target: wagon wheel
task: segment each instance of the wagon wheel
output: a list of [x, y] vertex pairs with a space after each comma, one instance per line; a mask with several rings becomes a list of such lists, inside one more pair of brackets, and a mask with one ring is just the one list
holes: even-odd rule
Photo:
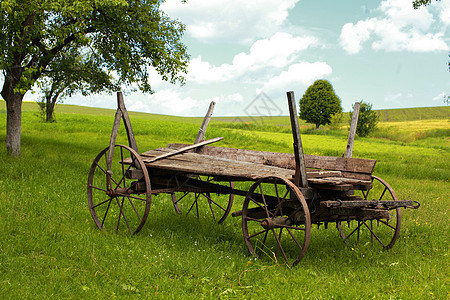
[[244, 203], [242, 213], [242, 226], [244, 239], [250, 252], [255, 258], [259, 258], [264, 254], [274, 258], [283, 257], [287, 264], [292, 267], [298, 263], [304, 256], [309, 245], [311, 229], [310, 213], [303, 195], [300, 191], [293, 183], [286, 179], [279, 177], [270, 177], [257, 181], [252, 185], [247, 194]]
[[[355, 246], [358, 244], [372, 244], [379, 245], [386, 250], [391, 248], [396, 241], [399, 235], [401, 224], [401, 213], [400, 208], [396, 208], [389, 211], [389, 218], [382, 219], [362, 220], [353, 220], [349, 222], [343, 221], [337, 222], [337, 226], [341, 236], [346, 243], [351, 246]], [[398, 201], [398, 198], [392, 188], [382, 179], [372, 175], [372, 187], [366, 191], [354, 191], [359, 192], [364, 200], [393, 201]]]
[[[125, 231], [135, 235], [143, 226], [147, 218], [149, 212], [151, 200], [151, 189], [149, 175], [146, 167], [138, 153], [128, 146], [120, 145], [115, 145], [114, 154], [111, 165], [111, 172], [108, 172], [107, 163], [109, 152], [109, 146], [100, 152], [94, 160], [91, 166], [89, 174], [87, 191], [89, 208], [94, 221], [99, 228], [104, 229], [110, 229], [114, 228], [117, 231]], [[126, 175], [135, 170], [141, 175], [139, 180], [129, 180]], [[132, 164], [124, 164], [120, 162], [128, 159]]]
[[[231, 210], [234, 198], [233, 194], [220, 195], [220, 194], [215, 195], [208, 192], [203, 193], [185, 192], [181, 193], [172, 193], [172, 199], [175, 210], [181, 215], [183, 209], [187, 215], [192, 212], [196, 213], [197, 218], [199, 218], [201, 212], [208, 214], [210, 214], [214, 221], [220, 224], [225, 220]], [[195, 178], [209, 183], [213, 181], [213, 177], [207, 176], [197, 176]], [[232, 188], [234, 188], [234, 183], [229, 181], [228, 185]]]

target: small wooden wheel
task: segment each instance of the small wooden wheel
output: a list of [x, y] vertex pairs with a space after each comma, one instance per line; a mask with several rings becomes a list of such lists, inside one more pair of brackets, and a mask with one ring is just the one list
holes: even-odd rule
[[[122, 145], [115, 145], [114, 155], [111, 164], [111, 172], [108, 171], [107, 162], [109, 151], [109, 146], [100, 152], [94, 160], [91, 166], [88, 179], [87, 189], [89, 209], [95, 224], [102, 229], [110, 229], [115, 228], [116, 231], [124, 231], [133, 234], [137, 233], [143, 226], [147, 218], [149, 212], [151, 200], [151, 189], [149, 175], [146, 167], [139, 154], [130, 147]], [[135, 173], [134, 177], [129, 175]], [[132, 180], [129, 177], [137, 178]]]
[[[367, 244], [378, 245], [387, 250], [388, 249], [392, 248], [399, 235], [401, 224], [401, 212], [400, 208], [390, 209], [388, 218], [378, 219], [342, 221], [336, 223], [341, 236], [343, 239], [349, 246], [354, 247], [358, 244], [366, 245]], [[399, 201], [394, 191], [389, 184], [379, 177], [372, 176], [372, 186], [369, 190], [363, 191], [355, 191], [355, 194], [360, 193], [360, 196], [365, 200], [379, 200], [382, 206], [382, 201]]]
[[286, 262], [291, 267], [295, 266], [304, 256], [309, 245], [311, 229], [311, 222], [309, 210], [303, 195], [300, 191], [293, 183], [286, 179], [279, 177], [270, 177], [256, 181], [249, 190], [244, 201], [242, 213], [242, 226], [244, 239], [251, 254], [256, 258], [262, 257], [263, 255], [277, 258], [281, 256]]
[[[234, 194], [223, 194], [225, 195], [218, 194], [213, 196], [208, 192], [201, 193], [187, 192], [172, 193], [172, 199], [175, 210], [180, 214], [185, 210], [187, 215], [194, 210], [198, 219], [201, 213], [210, 215], [216, 223], [220, 224], [225, 220], [231, 210], [234, 198]], [[213, 177], [207, 176], [199, 176], [194, 179], [205, 181], [209, 183], [213, 183]], [[234, 182], [228, 182], [229, 187], [234, 188]]]

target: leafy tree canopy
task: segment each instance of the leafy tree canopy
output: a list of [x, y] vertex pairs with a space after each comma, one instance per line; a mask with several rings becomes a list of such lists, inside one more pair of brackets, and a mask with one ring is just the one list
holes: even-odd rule
[[37, 85], [43, 94], [42, 100], [37, 103], [40, 107], [43, 119], [47, 122], [51, 122], [55, 121], [54, 114], [54, 106], [58, 103], [65, 97], [71, 96], [76, 93], [80, 93], [85, 96], [94, 93], [105, 92], [109, 93], [120, 89], [116, 81], [113, 77], [110, 71], [100, 68], [95, 56], [90, 53], [81, 53], [80, 49], [76, 48], [72, 48], [67, 51], [58, 55], [49, 65], [38, 80]]
[[[413, 3], [413, 8], [416, 9], [417, 9], [422, 6], [426, 6], [430, 4], [433, 1], [431, 0], [414, 0]], [[436, 0], [439, 1], [441, 0]]]
[[79, 49], [83, 55], [88, 54], [94, 58], [98, 68], [106, 70], [113, 70], [119, 83], [136, 87], [145, 92], [152, 92], [149, 74], [149, 66], [154, 67], [164, 80], [182, 83], [189, 59], [185, 45], [180, 42], [185, 28], [179, 21], [170, 19], [159, 8], [162, 1], [157, 0], [3, 0], [0, 3], [0, 68], [4, 74], [4, 82], [1, 94], [7, 103], [7, 130], [6, 147], [14, 154], [20, 154], [20, 134], [21, 104], [23, 96], [46, 71], [54, 60], [71, 49]]
[[317, 129], [321, 125], [330, 124], [333, 116], [337, 113], [342, 112], [341, 101], [339, 97], [335, 93], [332, 84], [326, 80], [316, 80], [307, 90], [300, 100], [300, 118], [306, 121], [306, 122], [315, 124]]

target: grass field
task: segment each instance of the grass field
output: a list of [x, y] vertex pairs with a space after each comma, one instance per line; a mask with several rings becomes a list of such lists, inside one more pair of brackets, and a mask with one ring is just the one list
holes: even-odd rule
[[[37, 104], [24, 103], [22, 134], [22, 156], [14, 159], [5, 154], [6, 116], [4, 101], [0, 103], [0, 169], [0, 298], [97, 298], [150, 298], [165, 299], [234, 298], [363, 299], [450, 299], [450, 236], [449, 215], [450, 141], [448, 112], [442, 116], [434, 109], [424, 109], [431, 117], [413, 118], [423, 113], [419, 110], [408, 114], [407, 118], [390, 114], [389, 121], [381, 122], [379, 130], [371, 138], [356, 138], [353, 157], [377, 159], [374, 173], [391, 184], [401, 199], [417, 200], [423, 205], [417, 210], [402, 210], [402, 231], [392, 250], [382, 251], [365, 244], [352, 249], [344, 244], [333, 224], [312, 229], [311, 242], [305, 257], [295, 268], [290, 269], [269, 255], [257, 260], [252, 259], [243, 241], [240, 219], [228, 217], [222, 225], [215, 225], [207, 215], [179, 215], [175, 213], [169, 195], [153, 196], [149, 217], [143, 229], [135, 236], [99, 230], [92, 220], [87, 204], [86, 187], [89, 168], [95, 156], [108, 144], [115, 111], [60, 105], [57, 109], [57, 123], [43, 124], [36, 115]], [[292, 141], [287, 117], [275, 119], [245, 120], [239, 124], [223, 118], [212, 119], [206, 137], [224, 136], [218, 146], [281, 152], [292, 152]], [[131, 113], [131, 119], [139, 148], [141, 152], [176, 142], [193, 143], [202, 119]], [[347, 143], [346, 123], [338, 129], [325, 128], [313, 133], [307, 124], [301, 123], [303, 146], [306, 154], [341, 156]], [[241, 209], [243, 197], [236, 197], [233, 211]], [[117, 143], [126, 143], [123, 127]]]

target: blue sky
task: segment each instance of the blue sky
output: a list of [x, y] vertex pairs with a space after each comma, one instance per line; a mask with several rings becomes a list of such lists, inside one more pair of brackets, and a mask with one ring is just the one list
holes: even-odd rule
[[[209, 102], [214, 100], [216, 104], [214, 116], [244, 116], [258, 95], [265, 95], [279, 110], [279, 114], [287, 114], [286, 91], [293, 91], [299, 100], [307, 88], [317, 79], [328, 79], [342, 102], [343, 111], [349, 111], [354, 102], [363, 100], [372, 104], [374, 109], [438, 106], [444, 105], [443, 96], [450, 93], [450, 73], [447, 66], [450, 41], [450, 0], [433, 1], [432, 5], [416, 10], [412, 9], [412, 0], [358, 1], [315, 0], [190, 0], [184, 4], [179, 0], [167, 0], [161, 7], [170, 17], [179, 19], [187, 26], [184, 41], [192, 58], [184, 87], [162, 82], [156, 73], [152, 71], [154, 95], [135, 93], [127, 94], [125, 99], [128, 110], [184, 116], [202, 116], [206, 112]], [[63, 103], [112, 108], [116, 107], [115, 95], [94, 95], [89, 97], [74, 96]]]

